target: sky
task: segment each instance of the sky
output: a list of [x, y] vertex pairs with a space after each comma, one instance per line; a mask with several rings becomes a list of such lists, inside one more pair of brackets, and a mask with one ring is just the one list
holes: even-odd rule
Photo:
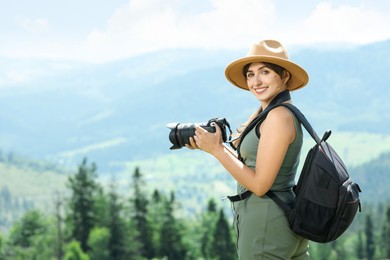
[[330, 1], [314, 0], [293, 1], [289, 0], [33, 0], [0, 0], [0, 58], [65, 60], [92, 63], [104, 63], [162, 50], [189, 48], [229, 50], [248, 49], [254, 43], [264, 39], [278, 39], [288, 46], [311, 46], [368, 44], [390, 39], [390, 0], [334, 0]]

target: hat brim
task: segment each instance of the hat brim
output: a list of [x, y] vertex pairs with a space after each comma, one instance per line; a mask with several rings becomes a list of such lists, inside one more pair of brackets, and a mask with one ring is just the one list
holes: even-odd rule
[[245, 57], [232, 62], [226, 67], [225, 71], [225, 75], [228, 80], [234, 85], [240, 88], [245, 90], [249, 90], [246, 80], [243, 74], [243, 70], [244, 66], [250, 63], [257, 62], [263, 62], [272, 63], [282, 67], [289, 71], [291, 75], [290, 79], [286, 88], [291, 91], [299, 89], [304, 87], [309, 81], [309, 77], [307, 73], [303, 68], [296, 64], [288, 60], [272, 56], [258, 55], [259, 56], [254, 55], [254, 56]]

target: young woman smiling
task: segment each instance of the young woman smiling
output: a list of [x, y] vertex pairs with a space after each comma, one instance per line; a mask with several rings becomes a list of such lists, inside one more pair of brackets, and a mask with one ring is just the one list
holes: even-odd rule
[[[296, 235], [290, 230], [287, 218], [281, 208], [265, 194], [271, 189], [278, 197], [288, 203], [293, 203], [295, 198], [292, 188], [295, 184], [295, 177], [299, 161], [303, 135], [301, 127], [297, 119], [287, 108], [277, 107], [269, 112], [266, 118], [260, 122], [242, 138], [238, 138], [236, 142], [240, 148], [240, 157], [222, 143], [221, 131], [216, 124], [216, 133], [211, 133], [198, 126], [194, 136], [187, 147], [191, 149], [199, 149], [210, 154], [215, 157], [237, 182], [237, 194], [242, 194], [247, 190], [251, 191], [251, 196], [241, 198], [233, 202], [235, 227], [237, 232], [237, 250], [239, 259], [308, 259], [308, 241]], [[305, 70], [298, 65], [289, 60], [286, 49], [280, 42], [273, 40], [266, 40], [254, 45], [246, 56], [229, 64], [225, 71], [226, 78], [234, 85], [245, 90], [249, 90], [256, 99], [260, 101], [260, 106], [238, 132], [240, 134], [273, 100], [283, 96], [283, 102], [291, 102], [289, 92], [304, 87], [308, 81], [308, 76]]]

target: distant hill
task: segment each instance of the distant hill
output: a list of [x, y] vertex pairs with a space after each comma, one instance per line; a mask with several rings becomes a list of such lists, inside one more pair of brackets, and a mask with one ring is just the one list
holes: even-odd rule
[[[259, 104], [248, 93], [231, 86], [224, 77], [224, 69], [227, 63], [244, 55], [246, 51], [233, 53], [192, 50], [171, 50], [142, 56], [109, 64], [95, 65], [44, 60], [36, 61], [13, 60], [0, 58], [0, 66], [20, 68], [21, 73], [30, 69], [52, 71], [51, 75], [8, 85], [0, 80], [0, 146], [3, 150], [16, 152], [35, 159], [47, 159], [62, 165], [75, 165], [85, 156], [98, 163], [102, 171], [109, 172], [120, 171], [126, 162], [161, 156], [170, 153], [166, 124], [170, 122], [201, 122], [217, 116], [226, 117], [235, 129]], [[341, 132], [379, 134], [387, 138], [390, 127], [390, 104], [387, 99], [390, 94], [390, 74], [386, 71], [390, 66], [390, 41], [347, 49], [330, 49], [321, 51], [307, 48], [289, 51], [292, 59], [307, 69], [310, 75], [309, 86], [293, 94], [294, 101], [307, 116], [319, 133], [328, 128]]]
[[16, 221], [28, 210], [35, 208], [42, 210], [48, 214], [53, 214], [55, 202], [60, 198], [64, 198], [67, 193], [65, 184], [69, 175], [75, 173], [71, 170], [59, 167], [50, 162], [29, 160], [16, 154], [5, 153], [0, 150], [0, 233], [7, 232], [10, 226]]
[[390, 195], [388, 191], [388, 186], [390, 183], [390, 153], [386, 153], [373, 160], [358, 167], [352, 168], [350, 172], [356, 181], [360, 186], [363, 191], [361, 195], [363, 202], [372, 202], [376, 203], [385, 201], [390, 199]]

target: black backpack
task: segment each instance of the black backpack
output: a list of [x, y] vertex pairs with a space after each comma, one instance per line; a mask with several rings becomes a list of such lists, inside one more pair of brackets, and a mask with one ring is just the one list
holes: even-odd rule
[[[361, 211], [361, 206], [359, 198], [360, 186], [351, 180], [344, 164], [333, 148], [326, 142], [332, 131], [327, 131], [321, 140], [305, 117], [295, 106], [285, 103], [277, 103], [265, 110], [260, 115], [255, 121], [259, 122], [264, 119], [270, 110], [278, 106], [284, 106], [290, 110], [304, 127], [315, 141], [315, 145], [308, 153], [297, 184], [294, 188], [296, 196], [295, 204], [292, 208], [284, 202], [271, 190], [267, 192], [267, 196], [273, 200], [286, 212], [290, 225], [291, 230], [296, 234], [302, 237], [316, 242], [323, 243], [329, 242], [336, 239], [345, 232], [352, 222], [358, 210]], [[238, 195], [228, 197], [232, 202], [244, 199], [251, 195], [250, 190]]]

